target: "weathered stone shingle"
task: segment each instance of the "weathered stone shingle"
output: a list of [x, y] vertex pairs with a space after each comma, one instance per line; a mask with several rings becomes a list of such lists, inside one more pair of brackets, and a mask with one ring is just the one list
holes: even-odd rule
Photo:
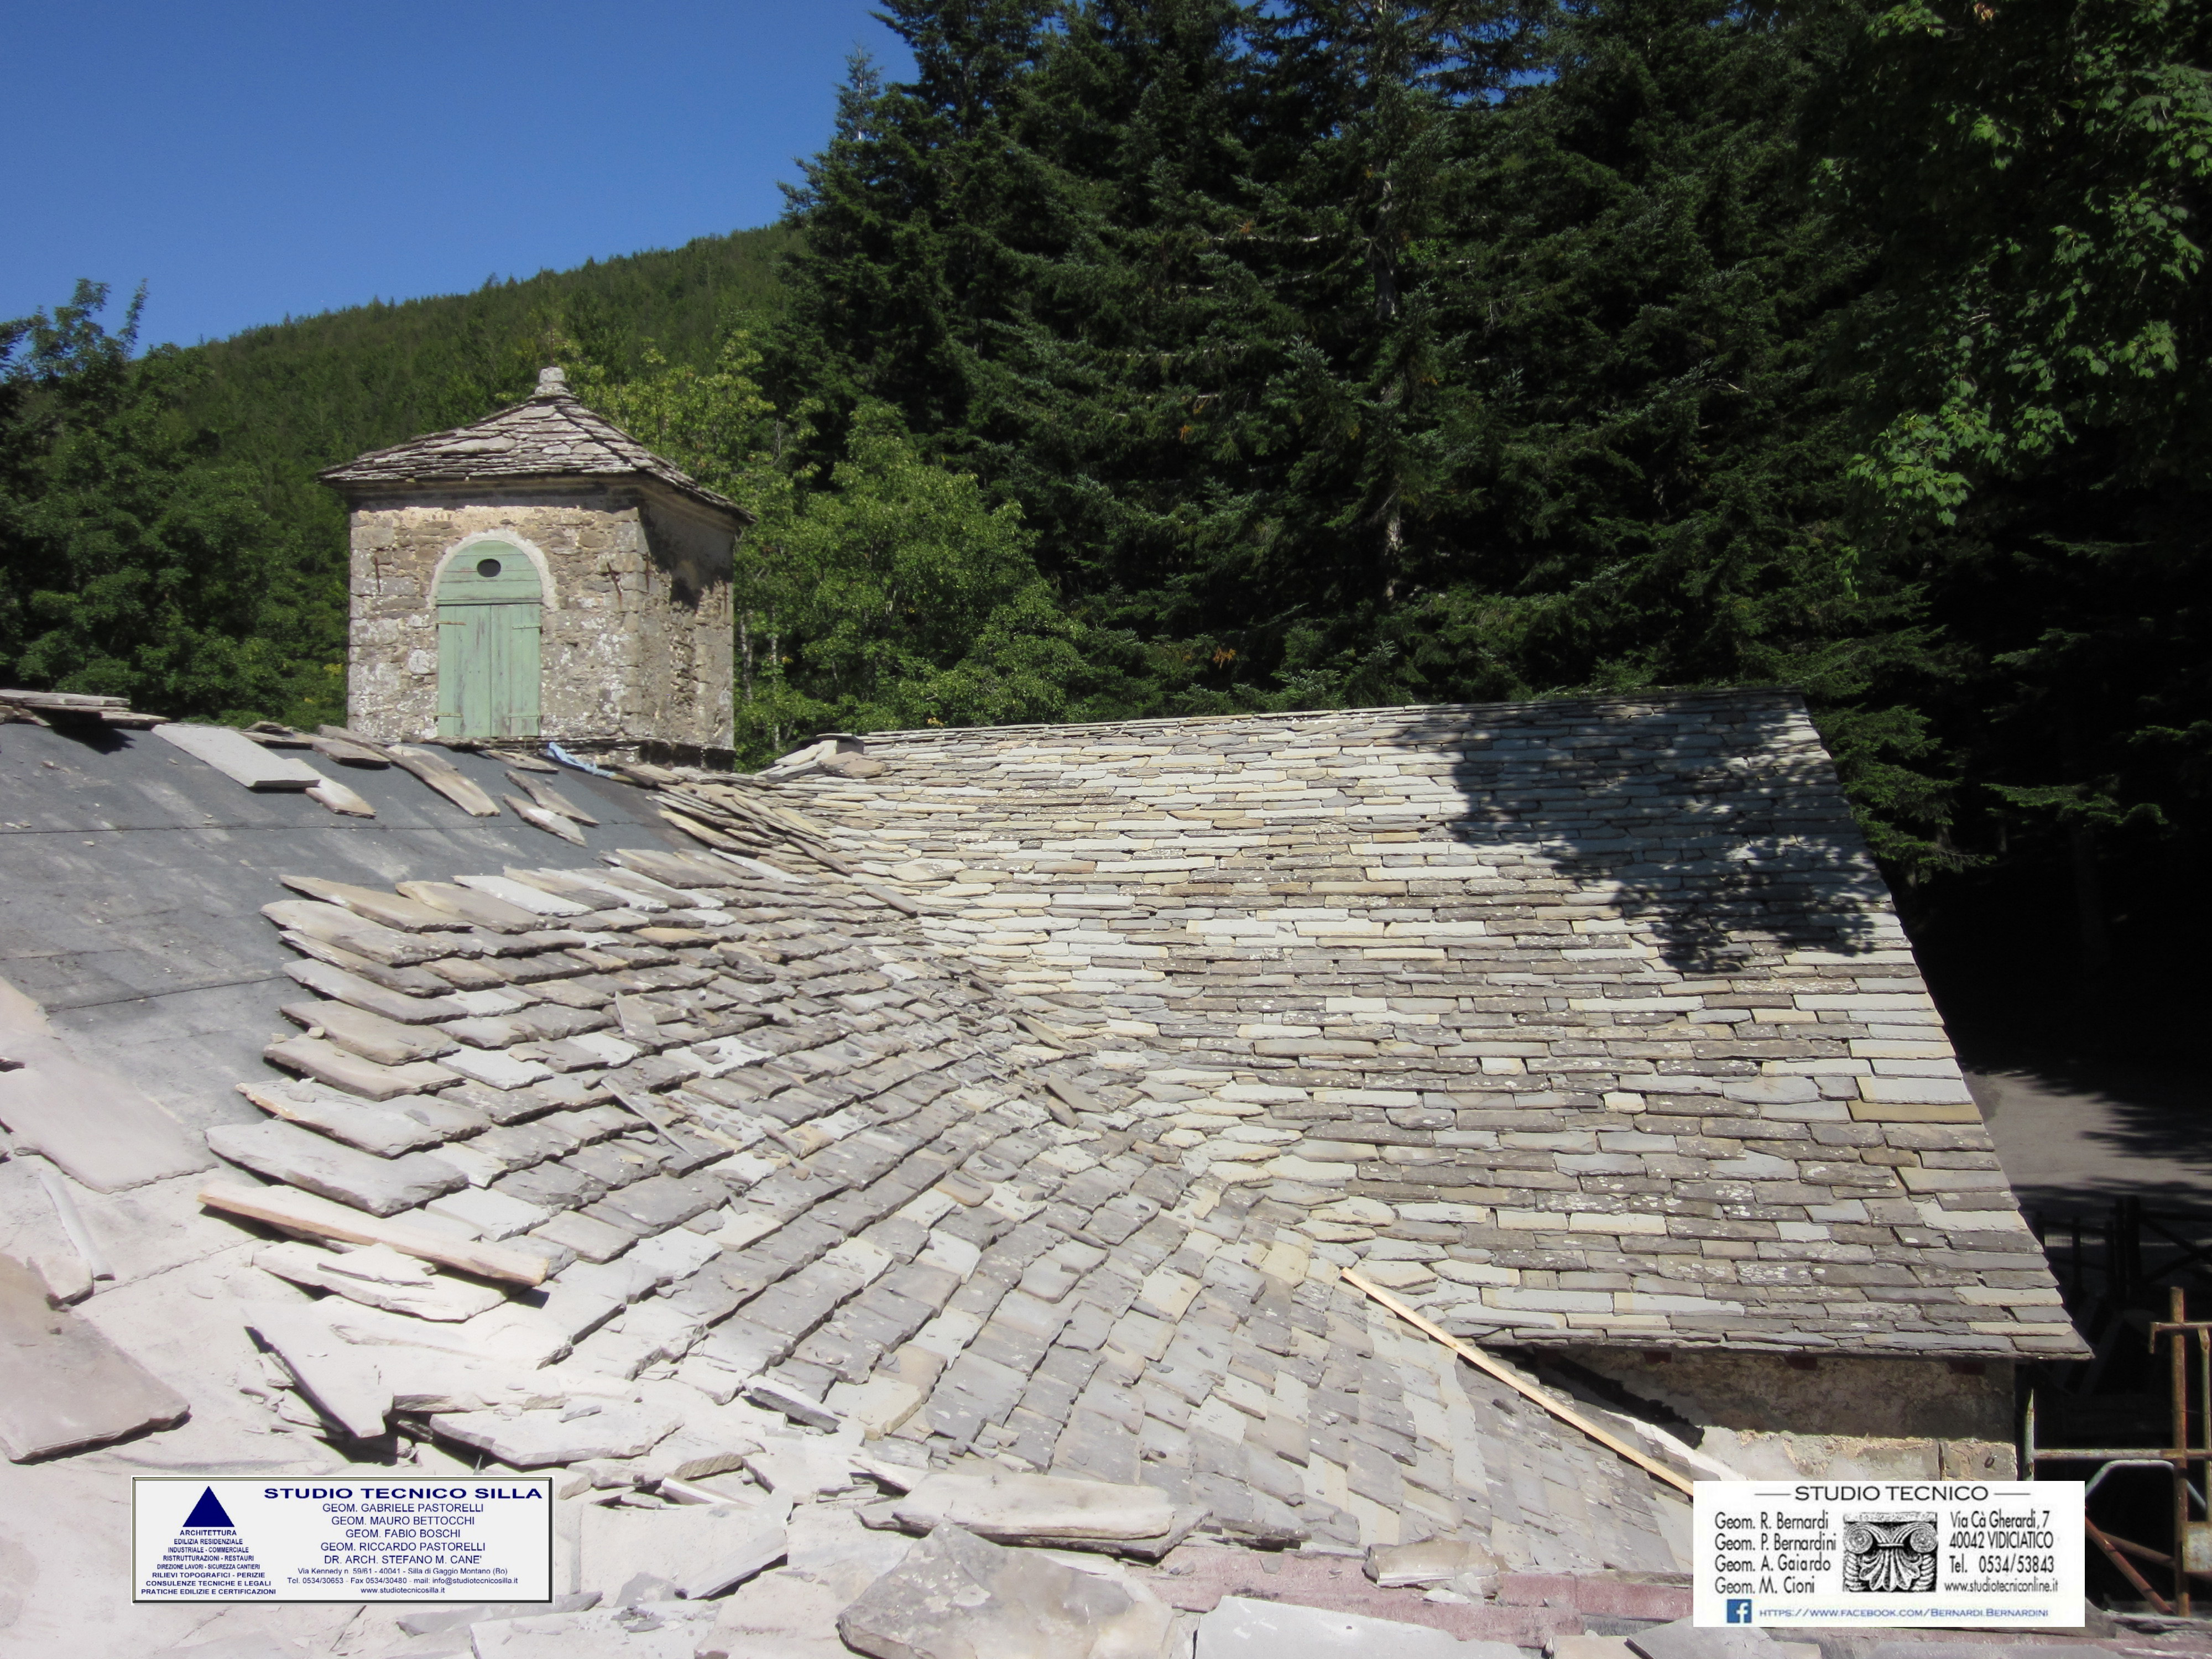
[[[1406, 1295], [1455, 1330], [1533, 1343], [1685, 1343], [1836, 1352], [2023, 1355], [2074, 1352], [2071, 1328], [2042, 1306], [2000, 1307], [1966, 1294], [1954, 1265], [1961, 1248], [2034, 1255], [1904, 935], [1810, 723], [1793, 695], [1750, 692], [873, 735], [866, 777], [804, 764], [765, 775], [863, 870], [926, 902], [920, 927], [939, 945], [988, 969], [1026, 1008], [1080, 1030], [1111, 1107], [1142, 1145], [1202, 1182], [1250, 1191], [1267, 1215], [1345, 1262], [1421, 1260], [1443, 1269], [1400, 1279]], [[1931, 1128], [1959, 1139], [1937, 1150], [1910, 1140]]]
[[325, 470], [317, 476], [343, 490], [424, 483], [538, 477], [638, 476], [652, 478], [700, 502], [750, 524], [753, 515], [656, 455], [569, 394], [560, 370], [548, 370], [532, 397], [469, 425], [422, 436]]

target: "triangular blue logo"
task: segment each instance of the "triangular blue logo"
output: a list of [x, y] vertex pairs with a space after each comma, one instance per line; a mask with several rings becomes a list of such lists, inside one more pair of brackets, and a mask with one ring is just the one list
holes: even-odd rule
[[206, 1486], [160, 1559], [146, 1573], [139, 1589], [139, 1599], [238, 1600], [270, 1599], [275, 1589], [211, 1485]]
[[204, 1492], [182, 1525], [187, 1528], [233, 1528], [234, 1523], [210, 1486], [204, 1489]]

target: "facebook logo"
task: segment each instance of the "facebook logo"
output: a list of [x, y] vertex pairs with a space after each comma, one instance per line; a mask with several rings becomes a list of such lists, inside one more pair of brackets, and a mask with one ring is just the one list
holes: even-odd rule
[[1731, 1625], [1749, 1625], [1753, 1623], [1751, 1597], [1727, 1598], [1725, 1605], [1725, 1623]]

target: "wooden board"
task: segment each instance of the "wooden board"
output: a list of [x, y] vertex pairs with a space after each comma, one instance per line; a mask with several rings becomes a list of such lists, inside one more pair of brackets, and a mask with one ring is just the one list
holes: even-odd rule
[[540, 605], [535, 600], [522, 603], [441, 605], [438, 734], [444, 738], [471, 738], [534, 737], [539, 733]]
[[447, 565], [438, 579], [438, 735], [450, 738], [529, 738], [538, 735], [540, 712], [540, 637], [542, 588], [535, 568], [520, 550], [495, 543], [475, 544]]
[[0, 1448], [12, 1462], [24, 1462], [111, 1442], [148, 1429], [174, 1426], [188, 1415], [190, 1404], [74, 1313], [49, 1307], [45, 1285], [35, 1273], [13, 1257], [0, 1255]]
[[408, 1255], [482, 1277], [530, 1285], [543, 1284], [549, 1267], [545, 1257], [496, 1245], [475, 1243], [397, 1222], [388, 1222], [347, 1206], [285, 1187], [254, 1187], [236, 1182], [213, 1183], [198, 1194], [202, 1206], [253, 1219], [296, 1234], [364, 1244], [382, 1243]]

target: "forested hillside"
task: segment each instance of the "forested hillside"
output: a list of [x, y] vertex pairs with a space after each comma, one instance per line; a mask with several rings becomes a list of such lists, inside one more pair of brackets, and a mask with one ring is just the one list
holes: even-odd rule
[[1937, 0], [1783, 7], [1703, 1], [889, 0], [915, 73], [890, 85], [858, 62], [782, 227], [480, 292], [288, 323], [192, 352], [131, 357], [64, 307], [0, 341], [0, 676], [123, 690], [181, 713], [300, 713], [329, 702], [342, 606], [337, 512], [306, 480], [313, 465], [483, 412], [558, 359], [589, 401], [761, 515], [739, 568], [741, 752], [757, 762], [817, 729], [1520, 697], [1591, 689], [1784, 681], [1805, 691], [1938, 973], [2008, 1016], [2152, 1036], [2192, 1024], [2212, 763], [2203, 213], [2212, 145], [2205, 0]]
[[518, 280], [490, 281], [471, 294], [385, 302], [270, 325], [195, 349], [207, 374], [184, 408], [188, 417], [222, 434], [228, 453], [276, 466], [301, 459], [323, 466], [369, 448], [466, 422], [527, 393], [538, 368], [580, 346], [629, 371], [640, 366], [647, 340], [677, 360], [704, 362], [712, 356], [718, 331], [739, 315], [770, 316], [781, 307], [777, 263], [795, 240], [788, 228], [772, 226]]

